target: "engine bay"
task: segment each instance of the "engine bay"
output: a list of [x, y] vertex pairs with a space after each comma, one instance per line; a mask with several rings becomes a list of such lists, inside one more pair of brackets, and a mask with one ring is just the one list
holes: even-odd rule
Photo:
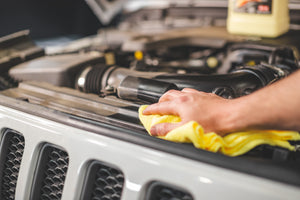
[[[12, 43], [3, 52], [7, 54], [3, 63], [7, 67], [2, 67], [4, 74], [17, 81], [36, 81], [47, 82], [56, 86], [72, 88], [87, 93], [91, 93], [103, 96], [108, 96], [112, 95], [121, 99], [149, 103], [156, 102], [161, 95], [170, 89], [176, 89], [180, 90], [186, 87], [193, 88], [201, 91], [214, 93], [225, 98], [235, 98], [243, 96], [285, 77], [299, 68], [294, 47], [286, 45], [271, 45], [260, 42], [238, 41], [232, 41], [221, 38], [202, 36], [197, 36], [199, 30], [191, 30], [192, 35], [180, 34], [166, 38], [167, 34], [160, 36], [147, 36], [143, 35], [135, 36], [116, 47], [110, 46], [97, 46], [98, 50], [91, 47], [75, 50], [78, 52], [68, 52], [49, 54], [45, 54], [42, 48], [35, 45], [30, 41], [28, 32], [24, 31], [8, 36], [3, 43]], [[207, 35], [217, 31], [225, 33], [225, 29], [211, 30], [206, 28]], [[13, 81], [8, 80], [7, 86], [3, 85], [2, 89], [9, 88]]]

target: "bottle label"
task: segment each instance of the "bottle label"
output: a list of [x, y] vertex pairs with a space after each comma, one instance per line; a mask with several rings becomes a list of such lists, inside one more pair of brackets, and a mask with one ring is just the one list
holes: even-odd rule
[[233, 8], [234, 6], [234, 11], [240, 13], [259, 14], [272, 14], [272, 0], [234, 0], [233, 3], [234, 3]]

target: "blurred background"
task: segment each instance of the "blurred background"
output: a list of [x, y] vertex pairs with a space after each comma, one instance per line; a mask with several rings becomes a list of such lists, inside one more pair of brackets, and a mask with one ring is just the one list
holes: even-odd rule
[[97, 31], [102, 25], [84, 0], [12, 0], [2, 0], [0, 3], [0, 37], [15, 32], [26, 29], [30, 29], [32, 38], [36, 39], [54, 37], [68, 35], [74, 35], [74, 37], [80, 37], [88, 35], [96, 34]]
[[[99, 5], [102, 0], [2, 0], [0, 3], [0, 37], [6, 35], [29, 28], [31, 37], [36, 40], [47, 38], [66, 37], [74, 39], [96, 34], [99, 29], [109, 25], [115, 25], [126, 18], [128, 22], [120, 24], [120, 28], [132, 30], [137, 27], [140, 31], [143, 28], [148, 27], [147, 31], [152, 31], [158, 27], [161, 28], [162, 21], [170, 27], [189, 26], [204, 26], [198, 22], [211, 22], [212, 17], [218, 19], [211, 25], [222, 26], [226, 25], [227, 5], [228, 0], [124, 0], [125, 3], [123, 12], [116, 15], [111, 22], [105, 25], [101, 23], [95, 14], [87, 3], [93, 1]], [[290, 8], [291, 20], [293, 29], [300, 29], [300, 19], [299, 15], [300, 5], [300, 0], [290, 0]], [[158, 8], [150, 11], [136, 11], [140, 8], [149, 6], [153, 8]], [[119, 0], [104, 0], [112, 4]], [[206, 8], [201, 8], [204, 4]], [[171, 23], [169, 19], [172, 19]]]

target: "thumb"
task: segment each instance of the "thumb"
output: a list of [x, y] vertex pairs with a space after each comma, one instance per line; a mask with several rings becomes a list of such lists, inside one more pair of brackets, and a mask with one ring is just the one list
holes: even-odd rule
[[159, 124], [153, 125], [150, 130], [151, 135], [154, 136], [164, 136], [169, 132], [174, 129], [180, 126], [182, 124], [180, 123], [161, 123]]

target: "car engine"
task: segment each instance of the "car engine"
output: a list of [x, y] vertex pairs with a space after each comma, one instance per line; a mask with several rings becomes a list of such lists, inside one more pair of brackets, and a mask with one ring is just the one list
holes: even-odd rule
[[[166, 8], [148, 8], [124, 14], [124, 18], [117, 27], [101, 29], [96, 35], [75, 40], [63, 45], [41, 46], [31, 38], [29, 30], [24, 30], [0, 38], [0, 92], [1, 144], [0, 153], [1, 164], [0, 169], [1, 199], [156, 199], [199, 199], [203, 190], [198, 191], [192, 184], [208, 186], [211, 182], [203, 173], [197, 183], [192, 182], [192, 178], [202, 166], [208, 177], [214, 173], [205, 166], [210, 165], [223, 170], [224, 177], [242, 181], [240, 184], [252, 185], [256, 183], [255, 177], [266, 180], [266, 187], [277, 189], [282, 186], [283, 194], [290, 194], [291, 199], [299, 198], [300, 174], [300, 143], [290, 142], [297, 148], [294, 152], [278, 147], [266, 145], [259, 146], [244, 155], [235, 158], [194, 148], [192, 145], [174, 143], [149, 136], [140, 122], [138, 116], [138, 109], [141, 105], [154, 103], [167, 91], [171, 89], [180, 90], [187, 87], [206, 92], [214, 93], [224, 98], [231, 99], [247, 95], [288, 76], [299, 68], [299, 30], [294, 30], [276, 39], [231, 35], [227, 33], [225, 25], [226, 13], [226, 4], [216, 8], [211, 3], [195, 5], [191, 7], [178, 3]], [[238, 199], [248, 192], [240, 186], [227, 186], [229, 192], [241, 187], [241, 194], [220, 193], [227, 199]], [[256, 187], [254, 194], [249, 190], [249, 199], [262, 197], [273, 200], [277, 194], [267, 196]], [[166, 178], [161, 178], [161, 174], [147, 166], [165, 166]], [[168, 162], [182, 163], [182, 168], [171, 167], [167, 174]], [[213, 194], [205, 193], [203, 197], [218, 198]], [[163, 161], [157, 161], [152, 155], [161, 156]], [[148, 164], [140, 165], [138, 161], [143, 159]], [[161, 152], [171, 155], [169, 162], [167, 156], [157, 152]], [[215, 178], [219, 185], [223, 181]], [[279, 195], [278, 199], [286, 198]], [[136, 158], [130, 155], [136, 153]], [[134, 177], [135, 172], [140, 176]]]

